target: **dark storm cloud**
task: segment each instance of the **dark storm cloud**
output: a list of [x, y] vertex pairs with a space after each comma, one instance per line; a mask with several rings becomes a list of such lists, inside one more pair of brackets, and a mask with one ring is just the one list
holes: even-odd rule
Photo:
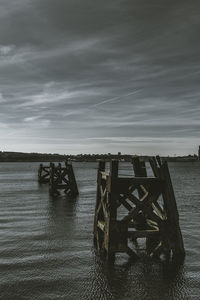
[[199, 65], [200, 56], [199, 52], [200, 42], [198, 36], [200, 25], [199, 17], [200, 5], [198, 1], [131, 0], [124, 1], [68, 0], [35, 0], [1, 1], [0, 22], [0, 94], [1, 116], [0, 127], [2, 148], [12, 150], [62, 152], [110, 152], [120, 150], [125, 152], [152, 153], [159, 152], [164, 154], [177, 152], [184, 153], [193, 151], [198, 144], [200, 120], [199, 89], [200, 70]]

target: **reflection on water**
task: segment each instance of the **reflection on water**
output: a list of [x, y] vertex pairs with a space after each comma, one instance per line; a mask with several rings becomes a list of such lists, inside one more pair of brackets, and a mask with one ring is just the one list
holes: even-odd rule
[[55, 196], [51, 196], [49, 193], [49, 197], [48, 216], [48, 225], [47, 225], [49, 237], [50, 235], [54, 240], [54, 237], [58, 237], [63, 240], [72, 236], [73, 236], [74, 220], [74, 218], [76, 214], [76, 208], [78, 200], [78, 197], [74, 198], [70, 198], [65, 195]]
[[102, 261], [98, 256], [95, 256], [94, 261], [94, 269], [91, 275], [93, 279], [90, 290], [87, 295], [89, 299], [94, 299], [97, 292], [102, 295], [102, 299], [160, 299], [166, 297], [165, 299], [188, 299], [188, 292], [186, 283], [184, 279], [184, 269], [183, 265], [173, 263], [171, 264], [166, 264], [163, 262], [156, 262], [148, 258], [144, 258], [134, 263], [133, 261], [123, 258], [123, 263], [113, 265]]
[[[180, 221], [186, 249], [186, 258], [183, 265], [167, 264], [143, 257], [134, 263], [124, 254], [118, 255], [115, 266], [104, 262], [95, 253], [93, 247], [93, 225], [96, 191], [96, 163], [74, 163], [75, 171], [80, 193], [78, 199], [70, 199], [63, 195], [52, 198], [49, 194], [47, 185], [37, 185], [37, 170], [38, 164], [32, 163], [5, 163], [0, 165], [0, 270], [0, 299], [199, 299], [200, 290], [199, 235], [198, 225], [200, 217], [199, 206], [200, 194], [199, 187], [200, 169], [198, 163], [179, 163], [170, 165], [178, 205], [180, 213]], [[120, 171], [127, 174], [132, 174], [132, 165], [124, 163]]]
[[72, 222], [75, 214], [77, 204], [78, 200], [78, 197], [74, 199], [75, 198], [70, 198], [65, 195], [57, 196], [53, 196], [49, 195], [49, 204], [48, 211], [49, 221], [55, 223], [56, 227], [55, 225], [56, 228], [60, 226], [58, 225], [63, 222], [63, 223], [68, 221], [68, 219], [69, 217]]

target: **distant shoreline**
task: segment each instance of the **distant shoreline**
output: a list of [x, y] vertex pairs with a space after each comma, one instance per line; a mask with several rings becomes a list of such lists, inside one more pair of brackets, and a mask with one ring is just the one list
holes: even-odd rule
[[[0, 162], [61, 162], [67, 160], [69, 160], [77, 162], [95, 162], [101, 159], [108, 161], [112, 159], [117, 159], [123, 162], [130, 162], [132, 158], [135, 155], [123, 154], [110, 154], [112, 153], [104, 154], [85, 154], [71, 155], [67, 155], [39, 153], [32, 153], [12, 152], [0, 152]], [[165, 160], [171, 162], [194, 162], [199, 161], [197, 155], [190, 155], [186, 156], [176, 156], [172, 157], [169, 156], [161, 157]], [[140, 156], [143, 160], [147, 161], [152, 156]]]

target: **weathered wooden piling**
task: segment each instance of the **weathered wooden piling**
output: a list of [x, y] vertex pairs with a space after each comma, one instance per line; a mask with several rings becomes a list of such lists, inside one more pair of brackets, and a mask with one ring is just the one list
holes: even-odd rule
[[[111, 161], [109, 172], [105, 172], [105, 161], [100, 161], [99, 164], [97, 178], [97, 189], [96, 204], [94, 222], [94, 242], [99, 252], [106, 254], [107, 259], [114, 259], [116, 252], [125, 252], [131, 256], [138, 257], [137, 248], [133, 249], [130, 246], [129, 239], [136, 245], [138, 238], [146, 238], [146, 254], [158, 257], [163, 253], [167, 259], [172, 258], [183, 258], [185, 254], [182, 236], [179, 225], [179, 220], [177, 207], [169, 172], [167, 162], [162, 163], [159, 157], [150, 159], [150, 164], [155, 177], [147, 177], [146, 164], [137, 157], [132, 160], [135, 177], [118, 177], [118, 161]], [[128, 213], [119, 220], [118, 211], [120, 206], [124, 206]]]
[[79, 194], [77, 185], [73, 169], [72, 164], [69, 164], [67, 160], [64, 167], [63, 167], [60, 162], [56, 167], [54, 163], [50, 163], [50, 178], [49, 182], [50, 188], [50, 193], [53, 195], [58, 195], [60, 194], [59, 190], [64, 190], [64, 193], [71, 197], [75, 197]]
[[41, 183], [47, 183], [49, 182], [50, 168], [49, 166], [43, 166], [43, 164], [40, 164], [38, 171], [38, 182]]

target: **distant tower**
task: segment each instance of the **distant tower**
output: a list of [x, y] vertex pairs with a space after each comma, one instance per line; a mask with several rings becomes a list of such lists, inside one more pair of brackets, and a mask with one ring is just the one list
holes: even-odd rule
[[198, 156], [198, 160], [200, 160], [200, 147], [199, 145]]

